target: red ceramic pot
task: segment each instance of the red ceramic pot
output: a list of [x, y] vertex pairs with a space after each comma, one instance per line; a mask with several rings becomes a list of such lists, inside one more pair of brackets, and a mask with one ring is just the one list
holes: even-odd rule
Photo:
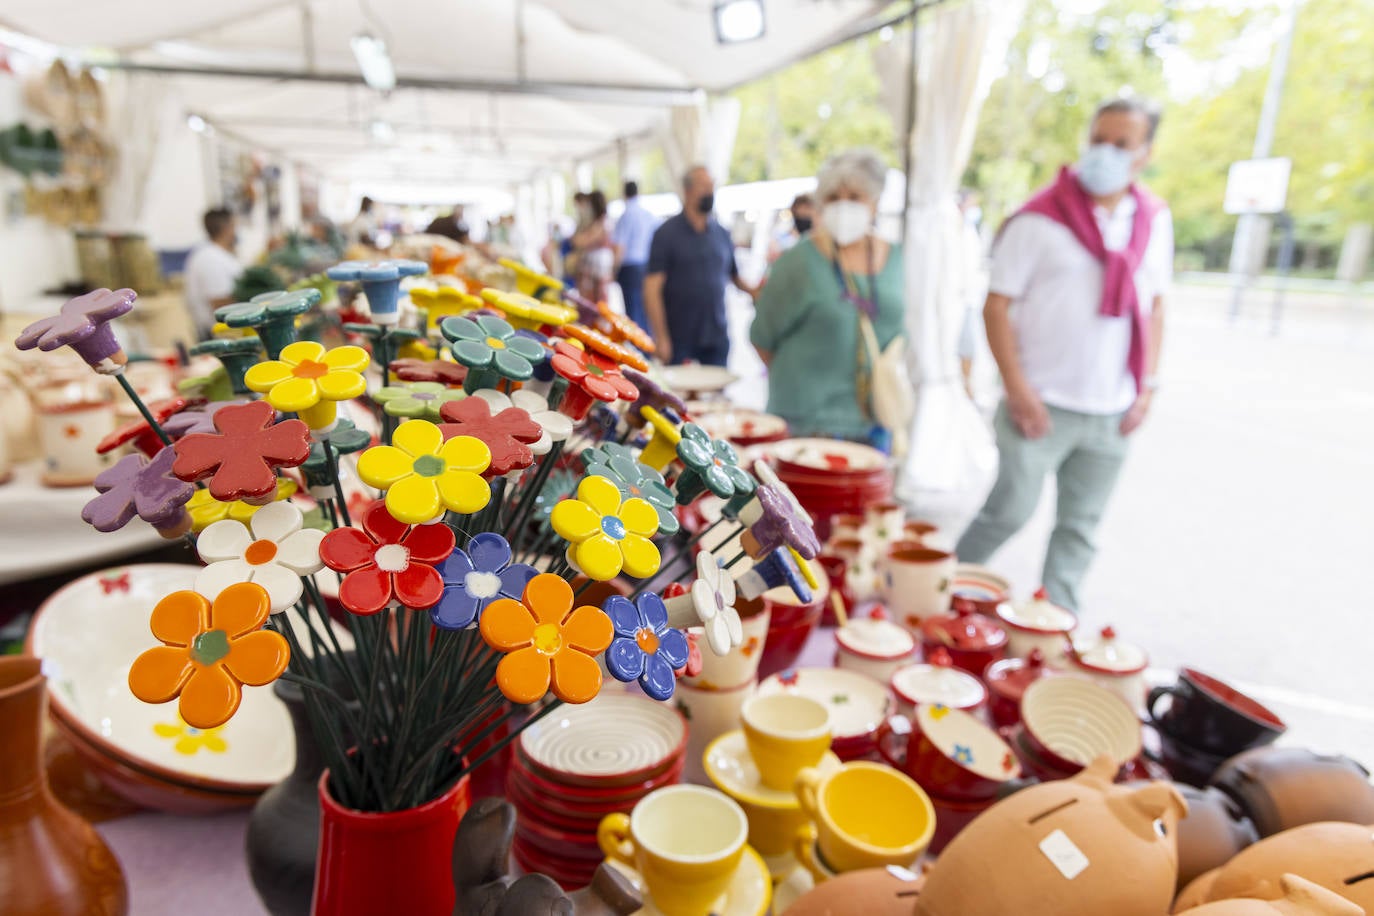
[[960, 564], [956, 567], [951, 588], [951, 607], [956, 611], [966, 610], [995, 618], [998, 605], [1005, 601], [1010, 593], [1010, 583], [1004, 578], [980, 566], [969, 564]]
[[982, 801], [994, 799], [1002, 788], [1022, 775], [1021, 765], [1012, 749], [996, 732], [968, 713], [943, 707], [926, 705], [918, 708], [914, 719], [897, 716], [889, 717], [879, 732], [878, 750], [888, 764], [908, 774], [929, 793], [953, 801]]
[[989, 692], [989, 712], [994, 724], [999, 727], [1014, 725], [1020, 721], [1020, 703], [1025, 691], [1030, 684], [1046, 676], [1051, 676], [1055, 673], [1047, 666], [1039, 649], [1034, 649], [1027, 659], [1007, 658], [990, 665], [983, 676]]
[[923, 644], [928, 655], [941, 647], [947, 651], [954, 665], [978, 677], [982, 676], [989, 665], [1006, 657], [1007, 634], [1005, 630], [991, 619], [966, 609], [927, 619], [922, 625]]
[[[823, 610], [823, 597], [805, 606], [774, 601], [766, 596], [756, 600], [766, 604], [770, 613], [770, 622], [759, 664], [758, 676], [760, 680], [778, 672], [792, 667], [800, 656], [811, 634], [820, 621]], [[751, 602], [741, 599], [736, 606], [744, 617]]]
[[321, 816], [319, 852], [316, 871], [312, 916], [374, 916], [379, 913], [404, 913], [416, 916], [451, 916], [456, 899], [452, 878], [452, 849], [457, 827], [470, 802], [468, 778], [464, 777], [439, 797], [416, 808], [386, 813], [366, 812], [345, 808], [331, 796], [327, 769], [319, 781]]

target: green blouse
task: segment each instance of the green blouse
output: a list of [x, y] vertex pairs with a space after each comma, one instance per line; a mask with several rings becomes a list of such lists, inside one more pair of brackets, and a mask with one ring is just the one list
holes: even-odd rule
[[[872, 424], [865, 419], [857, 400], [857, 385], [859, 332], [857, 307], [848, 301], [831, 263], [807, 237], [777, 259], [758, 298], [750, 336], [755, 347], [770, 353], [768, 411], [787, 419], [793, 435], [865, 438]], [[878, 310], [873, 326], [882, 349], [904, 331], [904, 277], [901, 246], [893, 245], [876, 279]], [[870, 276], [863, 274], [852, 276], [851, 282], [862, 296], [871, 296]]]

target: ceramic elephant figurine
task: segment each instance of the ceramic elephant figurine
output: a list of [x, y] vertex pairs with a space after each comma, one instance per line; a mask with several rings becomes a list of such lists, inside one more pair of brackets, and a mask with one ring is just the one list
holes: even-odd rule
[[1318, 885], [1291, 874], [1285, 874], [1279, 879], [1283, 897], [1275, 900], [1262, 900], [1250, 898], [1236, 898], [1208, 904], [1184, 911], [1184, 916], [1365, 916], [1366, 912], [1364, 908]]
[[515, 829], [515, 809], [503, 799], [489, 796], [476, 802], [463, 817], [455, 838], [452, 861], [456, 898], [454, 916], [627, 916], [642, 907], [642, 896], [625, 877], [604, 863], [597, 870], [589, 887], [568, 895], [551, 879], [541, 874], [528, 874], [517, 879], [510, 875], [509, 856]]

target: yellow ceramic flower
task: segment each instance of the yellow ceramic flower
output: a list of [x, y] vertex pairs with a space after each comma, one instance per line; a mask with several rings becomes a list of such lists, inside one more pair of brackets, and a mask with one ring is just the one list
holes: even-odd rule
[[370, 364], [366, 350], [356, 346], [341, 346], [329, 350], [315, 341], [298, 341], [285, 347], [277, 360], [268, 360], [249, 367], [244, 380], [251, 390], [265, 394], [268, 402], [279, 411], [297, 413], [312, 430], [328, 430], [335, 421], [338, 401], [352, 399], [364, 393], [366, 387], [362, 372]]
[[[207, 489], [197, 489], [188, 502], [186, 507], [191, 516], [193, 533], [198, 533], [213, 523], [228, 518], [246, 523], [262, 506], [254, 505], [241, 501], [223, 502], [215, 499]], [[299, 485], [293, 480], [282, 477], [277, 479], [277, 489], [272, 501], [281, 501], [295, 494]]]
[[438, 358], [440, 352], [421, 339], [412, 339], [404, 342], [396, 351], [396, 358], [417, 359], [425, 361], [432, 361]]
[[649, 406], [642, 406], [640, 410], [641, 415], [649, 424], [651, 428], [650, 440], [643, 448], [640, 458], [642, 463], [661, 473], [677, 458], [676, 448], [682, 437], [679, 428], [657, 410]]
[[481, 292], [481, 298], [505, 314], [510, 324], [517, 329], [537, 330], [544, 326], [561, 326], [575, 321], [578, 314], [575, 309], [558, 303], [543, 302], [528, 295], [503, 291], [485, 287]]
[[606, 477], [588, 476], [579, 485], [576, 498], [562, 500], [552, 510], [550, 520], [555, 532], [570, 542], [569, 557], [584, 574], [597, 581], [608, 581], [623, 571], [637, 579], [652, 576], [659, 568], [661, 560], [658, 549], [650, 539], [659, 529], [657, 512], [647, 500], [636, 497], [622, 501], [619, 488]]
[[412, 302], [418, 307], [426, 310], [426, 333], [432, 335], [438, 334], [439, 325], [443, 318], [462, 314], [484, 306], [483, 300], [455, 287], [442, 286], [437, 289], [421, 288], [414, 288], [409, 291]]
[[502, 258], [497, 260], [500, 266], [512, 271], [515, 276], [516, 292], [540, 301], [558, 303], [565, 285], [556, 278], [540, 273], [513, 259]]
[[369, 485], [386, 491], [386, 508], [395, 519], [410, 525], [432, 521], [445, 510], [466, 514], [482, 510], [490, 501], [490, 486], [480, 475], [490, 467], [491, 453], [486, 444], [472, 436], [456, 436], [446, 441], [436, 425], [426, 420], [414, 419], [401, 424], [394, 432], [391, 445], [374, 446], [360, 455], [357, 466], [358, 476]]
[[222, 339], [235, 339], [258, 336], [256, 330], [250, 327], [236, 328], [232, 328], [222, 322], [216, 322], [212, 327], [211, 333], [212, 337]]
[[228, 748], [227, 742], [220, 736], [223, 726], [207, 729], [198, 729], [191, 726], [178, 716], [177, 723], [154, 723], [153, 731], [160, 737], [175, 741], [173, 749], [176, 753], [191, 756], [203, 750], [213, 753], [225, 753]]

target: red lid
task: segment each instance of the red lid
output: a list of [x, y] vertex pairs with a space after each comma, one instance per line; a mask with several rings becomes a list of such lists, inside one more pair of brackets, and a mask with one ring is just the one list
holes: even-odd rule
[[1005, 644], [1008, 638], [1004, 629], [989, 618], [966, 607], [951, 614], [930, 618], [924, 622], [922, 629], [925, 639], [931, 643], [965, 651], [972, 650], [994, 649]]
[[998, 695], [1019, 703], [1022, 696], [1032, 682], [1054, 673], [1045, 666], [1043, 654], [1037, 647], [1024, 659], [1010, 658], [996, 662], [987, 669], [984, 678], [990, 690]]

